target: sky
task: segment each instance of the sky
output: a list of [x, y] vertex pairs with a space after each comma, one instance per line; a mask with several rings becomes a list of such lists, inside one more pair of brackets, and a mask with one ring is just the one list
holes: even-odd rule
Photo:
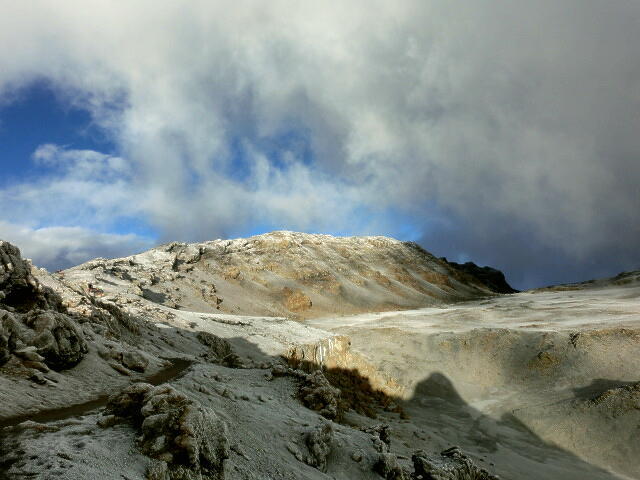
[[0, 3], [0, 238], [13, 242], [37, 264], [55, 271], [93, 258], [129, 255], [167, 241], [198, 241], [244, 236], [280, 229], [344, 235], [386, 235], [417, 242], [436, 255], [500, 268], [517, 289], [612, 275], [640, 267], [640, 5], [637, 1], [564, 0], [406, 1], [162, 1], [41, 1]]

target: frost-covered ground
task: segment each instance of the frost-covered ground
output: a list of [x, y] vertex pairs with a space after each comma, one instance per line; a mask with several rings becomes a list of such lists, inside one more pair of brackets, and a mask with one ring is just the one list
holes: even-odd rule
[[[351, 339], [352, 346], [382, 371], [398, 381], [402, 388], [404, 397], [414, 403], [431, 405], [435, 397], [447, 402], [454, 398], [475, 412], [495, 421], [513, 422], [528, 430], [536, 437], [578, 455], [586, 461], [640, 479], [640, 468], [634, 458], [640, 458], [640, 444], [637, 440], [640, 426], [640, 393], [636, 385], [640, 380], [640, 285], [634, 281], [619, 285], [603, 282], [576, 289], [543, 290], [418, 310], [308, 320], [308, 324], [347, 336]], [[475, 426], [468, 447], [484, 434], [481, 422]], [[490, 434], [493, 442], [502, 449], [510, 443]], [[565, 474], [554, 478], [570, 478]]]
[[[364, 269], [365, 275], [348, 275], [340, 258], [380, 245], [385, 255], [399, 247], [399, 259], [419, 258], [401, 242], [344, 240], [322, 247], [322, 237], [281, 234], [250, 242], [239, 240], [202, 249], [177, 244], [125, 259], [95, 261], [58, 274], [17, 268], [22, 260], [2, 258], [0, 311], [6, 361], [0, 368], [0, 423], [7, 426], [1, 431], [0, 478], [137, 479], [217, 478], [236, 479], [392, 479], [427, 478], [424, 468], [430, 464], [434, 478], [467, 478], [461, 471], [472, 469], [478, 478], [529, 479], [604, 479], [639, 478], [640, 368], [640, 285], [632, 274], [609, 281], [502, 296], [477, 297], [481, 290], [458, 282], [445, 267], [428, 256], [423, 269], [397, 270], [375, 258], [389, 282]], [[282, 312], [282, 290], [295, 269], [280, 267], [276, 291], [262, 290], [258, 303], [247, 297], [245, 308], [255, 315], [234, 315], [217, 309], [226, 290], [235, 305], [276, 267], [249, 269], [251, 255], [275, 258], [289, 240], [297, 250], [324, 258], [321, 263], [307, 257], [305, 265], [323, 265], [313, 276], [308, 271], [295, 279], [297, 287], [311, 295], [329, 285], [330, 295], [319, 294], [323, 311], [343, 277], [371, 281], [360, 285], [360, 299], [404, 292], [416, 272], [435, 267], [441, 275], [423, 275], [437, 284], [415, 286], [424, 291], [442, 292], [443, 299], [428, 295], [430, 308], [305, 319], [264, 315], [273, 308]], [[139, 397], [122, 395], [128, 385], [143, 381], [163, 384]], [[65, 335], [48, 337], [43, 315], [58, 318], [67, 328]], [[67, 351], [82, 358], [60, 369], [46, 365]], [[191, 365], [181, 372], [166, 369], [178, 357]], [[289, 367], [324, 368], [326, 378]], [[222, 272], [218, 286], [206, 277], [213, 270]], [[85, 350], [69, 342], [77, 337], [86, 343]], [[27, 293], [39, 301], [33, 305], [26, 303]], [[98, 399], [87, 411], [81, 404]], [[116, 394], [107, 410], [106, 396]], [[34, 416], [55, 409], [57, 415]], [[37, 422], [23, 421], [32, 413]], [[226, 266], [225, 247], [231, 254]]]

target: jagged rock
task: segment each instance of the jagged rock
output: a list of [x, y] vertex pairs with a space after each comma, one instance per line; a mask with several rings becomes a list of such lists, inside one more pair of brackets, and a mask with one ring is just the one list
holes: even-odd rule
[[145, 395], [151, 391], [154, 387], [146, 383], [133, 383], [121, 392], [110, 397], [106, 408], [109, 413], [119, 417], [132, 419], [135, 424], [141, 424], [143, 417], [140, 410], [145, 398]]
[[109, 400], [107, 411], [117, 416], [131, 419], [141, 431], [139, 445], [143, 453], [168, 465], [170, 480], [194, 480], [203, 478], [223, 479], [224, 460], [228, 457], [226, 425], [217, 417], [213, 411], [188, 398], [168, 385], [156, 387], [141, 382], [130, 386]]
[[122, 364], [126, 367], [132, 370], [139, 372], [144, 372], [150, 362], [141, 354], [137, 352], [131, 351], [127, 351], [122, 353]]
[[16, 347], [15, 343], [16, 337], [14, 333], [14, 318], [7, 312], [2, 312], [0, 309], [0, 365], [2, 365], [8, 361]]
[[429, 480], [500, 480], [498, 477], [479, 467], [457, 447], [452, 447], [441, 452], [440, 458], [434, 458], [430, 456], [425, 452], [421, 450], [414, 453], [412, 459], [414, 466], [414, 477]]
[[211, 356], [211, 360], [231, 368], [241, 368], [244, 364], [242, 360], [233, 351], [231, 344], [227, 341], [217, 336], [210, 333], [201, 331], [197, 333], [196, 337], [202, 344], [209, 347]]
[[6, 362], [8, 355], [16, 351], [19, 344], [35, 347], [36, 351], [21, 349], [23, 355], [33, 357], [30, 361], [44, 361], [48, 367], [58, 370], [69, 368], [80, 362], [88, 350], [84, 337], [76, 323], [70, 316], [53, 311], [35, 310], [24, 314], [5, 312], [0, 311], [0, 363]]
[[333, 430], [331, 424], [327, 422], [322, 424], [321, 426], [308, 432], [305, 439], [305, 443], [308, 449], [309, 453], [306, 463], [317, 468], [322, 471], [326, 471], [327, 465], [327, 458], [331, 450], [332, 446]]
[[310, 430], [302, 434], [302, 442], [306, 450], [305, 454], [297, 443], [291, 442], [287, 443], [287, 448], [298, 460], [323, 472], [326, 472], [327, 466], [327, 459], [332, 449], [333, 433], [333, 429], [330, 423], [326, 422], [321, 425]]
[[[95, 297], [92, 299], [94, 306], [95, 306], [107, 312], [111, 318], [115, 319], [119, 325], [120, 325], [130, 332], [136, 334], [140, 334], [140, 325], [136, 318], [129, 314], [125, 310], [115, 303], [110, 301], [104, 300]], [[104, 318], [104, 312], [101, 317]], [[113, 327], [111, 330], [115, 330]]]
[[374, 471], [384, 478], [386, 480], [405, 480], [410, 478], [398, 463], [396, 456], [390, 453], [379, 453], [378, 459], [374, 465]]
[[77, 364], [88, 350], [84, 337], [73, 318], [65, 313], [61, 298], [49, 288], [42, 286], [32, 274], [32, 267], [29, 261], [22, 259], [18, 248], [4, 241], [0, 241], [0, 364], [5, 363], [13, 353], [27, 361], [36, 362], [45, 361], [47, 366], [57, 370], [69, 368]]
[[303, 376], [303, 381], [300, 386], [298, 391], [299, 397], [305, 406], [320, 413], [324, 417], [330, 419], [336, 419], [339, 415], [338, 401], [340, 396], [340, 390], [332, 386], [321, 371], [318, 370]]
[[69, 368], [77, 364], [84, 356], [88, 350], [86, 342], [76, 323], [68, 315], [49, 311], [45, 312], [30, 312], [23, 320], [25, 325], [32, 330], [26, 333], [24, 342], [37, 347], [38, 353], [44, 357], [46, 364], [53, 369], [58, 370]]
[[37, 353], [37, 349], [33, 346], [29, 346], [24, 348], [18, 349], [13, 352], [13, 354], [26, 361], [41, 362], [44, 358]]
[[514, 289], [508, 284], [504, 275], [501, 271], [488, 266], [481, 267], [472, 262], [468, 262], [461, 264], [449, 261], [443, 256], [442, 260], [455, 269], [478, 279], [492, 291], [496, 293], [502, 293], [509, 294], [518, 292], [518, 290]]
[[26, 312], [35, 308], [60, 310], [60, 298], [49, 289], [42, 286], [32, 274], [32, 267], [31, 262], [21, 257], [20, 251], [16, 246], [4, 241], [0, 241], [0, 308], [21, 312]]
[[[391, 440], [391, 431], [389, 425], [382, 424], [369, 427], [360, 428], [363, 432], [368, 433], [373, 437], [381, 441], [386, 450], [384, 451], [389, 451]], [[382, 451], [381, 449], [377, 451]]]
[[23, 361], [23, 365], [24, 367], [34, 369], [39, 371], [45, 373], [49, 372], [51, 370], [45, 364], [41, 362], [31, 361]]

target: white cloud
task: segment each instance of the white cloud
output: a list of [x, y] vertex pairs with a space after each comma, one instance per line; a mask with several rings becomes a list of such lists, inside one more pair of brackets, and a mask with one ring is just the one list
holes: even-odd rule
[[59, 227], [37, 228], [0, 221], [0, 238], [18, 246], [24, 258], [31, 258], [37, 266], [55, 270], [74, 266], [97, 257], [113, 258], [132, 254], [149, 248], [153, 245], [150, 240], [133, 234], [122, 235], [98, 233], [81, 227]]
[[51, 144], [38, 146], [32, 156], [38, 165], [48, 168], [39, 177], [10, 185], [0, 190], [0, 209], [5, 220], [18, 224], [26, 223], [49, 226], [82, 226], [100, 230], [108, 228], [122, 218], [135, 216], [141, 212], [136, 201], [136, 196], [132, 190], [133, 178], [129, 164], [121, 158], [89, 150], [79, 150], [67, 149]]
[[[12, 207], [23, 218], [71, 220], [97, 228], [122, 215], [143, 215], [168, 239], [202, 239], [231, 234], [255, 222], [292, 228], [365, 231], [385, 220], [355, 218], [363, 210], [419, 212], [425, 224], [447, 212], [474, 226], [471, 233], [490, 242], [498, 221], [524, 225], [537, 245], [562, 245], [565, 255], [583, 259], [605, 245], [636, 245], [639, 237], [640, 182], [640, 56], [635, 45], [640, 44], [640, 4], [631, 1], [601, 2], [595, 0], [452, 2], [436, 0], [408, 2], [260, 2], [194, 1], [187, 5], [166, 1], [115, 2], [97, 0], [81, 10], [73, 1], [5, 2], [0, 9], [0, 99], [36, 78], [48, 78], [72, 104], [88, 109], [119, 147], [118, 157], [45, 146], [35, 156], [58, 170], [51, 180], [23, 184], [0, 193], [0, 208]], [[311, 165], [297, 150], [276, 155], [264, 145], [296, 129], [304, 133], [315, 158]], [[246, 165], [238, 172], [237, 149], [243, 150]], [[50, 197], [57, 209], [43, 208]]]

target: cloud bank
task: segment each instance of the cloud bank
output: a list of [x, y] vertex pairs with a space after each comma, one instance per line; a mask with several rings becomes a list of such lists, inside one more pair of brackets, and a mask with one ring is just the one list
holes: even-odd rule
[[24, 225], [17, 225], [0, 221], [0, 231], [3, 238], [8, 238], [18, 246], [25, 257], [39, 260], [36, 266], [46, 268], [52, 271], [77, 265], [87, 260], [99, 257], [112, 258], [129, 255], [149, 248], [153, 246], [147, 239], [131, 234], [126, 235], [102, 234], [80, 227], [60, 227], [34, 228]]
[[199, 240], [244, 233], [256, 225], [312, 231], [399, 234], [398, 217], [409, 223], [427, 249], [450, 256], [463, 255], [504, 268], [522, 286], [639, 265], [640, 213], [640, 53], [640, 5], [633, 1], [601, 2], [596, 0], [451, 2], [436, 0], [410, 2], [189, 2], [91, 2], [82, 9], [72, 1], [4, 4], [0, 10], [0, 105], [35, 80], [46, 79], [66, 102], [89, 113], [117, 147], [117, 152], [78, 151], [63, 146], [43, 145], [33, 156], [51, 174], [0, 190], [0, 205], [9, 223], [54, 227], [81, 227], [107, 233], [128, 219], [141, 218], [155, 229], [159, 240]]

